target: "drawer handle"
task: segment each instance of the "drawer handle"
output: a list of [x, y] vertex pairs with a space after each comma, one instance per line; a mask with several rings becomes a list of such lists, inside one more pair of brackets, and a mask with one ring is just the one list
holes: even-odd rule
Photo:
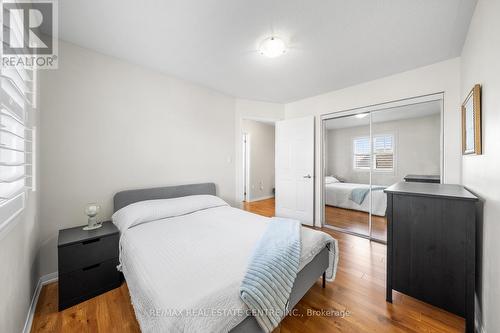
[[95, 268], [99, 267], [101, 264], [96, 264], [89, 266], [82, 269], [84, 271], [85, 271]]
[[100, 238], [98, 238], [94, 239], [85, 241], [82, 242], [83, 245], [85, 245], [100, 241]]

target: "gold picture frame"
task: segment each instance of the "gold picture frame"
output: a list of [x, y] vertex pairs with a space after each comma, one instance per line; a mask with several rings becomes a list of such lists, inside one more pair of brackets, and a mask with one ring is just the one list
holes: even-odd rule
[[462, 117], [462, 151], [463, 155], [468, 155], [473, 154], [478, 155], [482, 154], [482, 144], [481, 121], [481, 85], [476, 84], [466, 98], [461, 107]]

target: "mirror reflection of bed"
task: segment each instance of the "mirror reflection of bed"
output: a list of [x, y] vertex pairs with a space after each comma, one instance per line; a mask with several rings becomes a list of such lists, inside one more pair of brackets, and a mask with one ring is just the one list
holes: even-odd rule
[[325, 173], [324, 184], [324, 224], [339, 230], [385, 242], [387, 225], [386, 217], [387, 199], [384, 189], [393, 184], [404, 180], [407, 175], [437, 176], [439, 180], [441, 153], [441, 115], [442, 99], [362, 113], [324, 120]]

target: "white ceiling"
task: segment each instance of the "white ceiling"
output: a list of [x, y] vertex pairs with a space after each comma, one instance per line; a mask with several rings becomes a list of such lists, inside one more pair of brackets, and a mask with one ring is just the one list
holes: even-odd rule
[[[473, 11], [476, 0], [228, 0], [103, 0], [97, 1], [65, 0], [59, 2], [59, 34], [61, 39], [142, 65], [242, 98], [284, 103], [296, 100], [459, 56]], [[290, 49], [286, 55], [272, 59], [265, 58], [256, 51], [259, 41], [274, 33], [288, 42]]]
[[[442, 100], [437, 101], [433, 101], [396, 107], [388, 109], [383, 109], [372, 113], [372, 123], [381, 123], [398, 120], [425, 117], [441, 113]], [[327, 130], [331, 130], [344, 128], [364, 126], [368, 126], [370, 122], [370, 118], [368, 116], [364, 118], [358, 118], [354, 116], [343, 117], [325, 120], [325, 126]]]

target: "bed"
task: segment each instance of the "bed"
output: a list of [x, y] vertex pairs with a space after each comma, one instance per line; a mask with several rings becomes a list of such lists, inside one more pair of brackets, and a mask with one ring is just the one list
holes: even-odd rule
[[[368, 193], [364, 199], [358, 203], [352, 200], [351, 196], [353, 190], [365, 189], [368, 190], [371, 185], [354, 183], [338, 182], [331, 182], [329, 183], [325, 183], [325, 204], [331, 206], [348, 209], [366, 212], [370, 212], [370, 194]], [[386, 213], [387, 199], [386, 195], [383, 190], [384, 186], [377, 186], [373, 185], [373, 187], [378, 189], [372, 191], [371, 199], [372, 203], [372, 215], [385, 216]]]
[[[126, 229], [120, 224], [120, 267], [127, 282], [136, 317], [143, 332], [262, 332], [254, 317], [245, 312], [246, 307], [240, 298], [238, 290], [254, 246], [266, 228], [269, 218], [264, 217], [234, 208], [226, 204], [215, 204], [215, 183], [188, 185], [118, 192], [114, 197], [114, 219], [121, 214], [125, 221], [145, 221]], [[316, 281], [330, 268], [335, 268], [338, 258], [338, 249], [335, 242], [335, 248], [331, 250], [325, 245], [333, 239], [323, 232], [301, 227], [302, 246], [299, 272], [293, 286], [290, 301], [291, 309], [299, 301]], [[133, 207], [160, 199], [180, 200], [172, 206], [172, 210], [166, 218], [155, 210], [140, 212]]]

